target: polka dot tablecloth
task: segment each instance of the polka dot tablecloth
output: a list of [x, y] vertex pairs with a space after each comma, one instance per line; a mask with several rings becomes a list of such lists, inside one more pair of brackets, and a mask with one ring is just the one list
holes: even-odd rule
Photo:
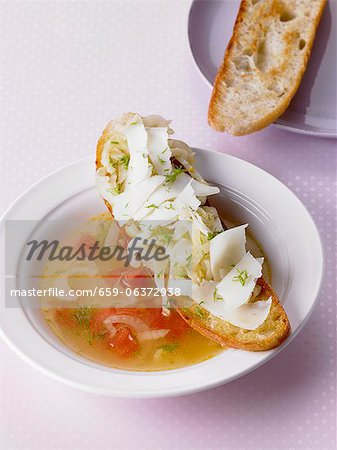
[[[103, 397], [75, 390], [47, 378], [24, 363], [4, 343], [0, 342], [0, 447], [6, 449], [318, 449], [335, 449], [335, 378], [336, 216], [336, 141], [303, 136], [282, 131], [273, 126], [252, 136], [235, 138], [215, 133], [207, 125], [206, 117], [210, 91], [194, 65], [189, 51], [186, 28], [189, 2], [184, 1], [96, 1], [9, 1], [0, 3], [1, 131], [1, 206], [4, 210], [21, 192], [47, 173], [69, 162], [94, 152], [96, 141], [107, 120], [127, 110], [145, 114], [158, 113], [172, 119], [176, 134], [194, 146], [230, 153], [260, 166], [284, 182], [305, 204], [319, 228], [325, 251], [325, 277], [317, 305], [308, 323], [298, 337], [272, 361], [250, 374], [227, 385], [202, 393], [179, 398], [151, 400], [126, 400]], [[287, 212], [290, 222], [293, 213]]]

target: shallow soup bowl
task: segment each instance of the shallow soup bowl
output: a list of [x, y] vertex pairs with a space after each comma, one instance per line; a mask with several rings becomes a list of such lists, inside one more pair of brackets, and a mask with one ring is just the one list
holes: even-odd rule
[[[323, 268], [322, 248], [317, 230], [311, 217], [297, 197], [281, 182], [258, 167], [232, 156], [198, 149], [194, 149], [196, 153], [196, 167], [207, 181], [220, 187], [220, 192], [211, 202], [224, 217], [228, 217], [236, 223], [249, 223], [249, 230], [261, 245], [267, 256], [271, 269], [273, 286], [288, 315], [292, 329], [291, 334], [279, 348], [263, 352], [252, 352], [230, 349], [206, 361], [179, 369], [165, 371], [147, 372], [118, 370], [94, 363], [65, 347], [47, 326], [38, 304], [24, 302], [20, 297], [12, 298], [9, 291], [13, 289], [27, 289], [35, 284], [33, 275], [41, 269], [38, 265], [33, 268], [23, 261], [21, 249], [38, 228], [47, 236], [58, 231], [57, 224], [62, 223], [62, 230], [73, 228], [90, 217], [105, 211], [104, 205], [95, 189], [94, 162], [91, 157], [77, 161], [47, 176], [27, 190], [3, 215], [1, 223], [1, 238], [6, 254], [6, 259], [1, 261], [4, 276], [0, 316], [0, 335], [10, 347], [31, 365], [57, 380], [86, 391], [118, 397], [145, 398], [176, 396], [196, 392], [229, 382], [248, 373], [268, 361], [292, 341], [306, 322], [313, 309], [321, 283]], [[16, 235], [15, 241], [8, 239], [8, 235]], [[292, 222], [286, 213], [292, 210]]]

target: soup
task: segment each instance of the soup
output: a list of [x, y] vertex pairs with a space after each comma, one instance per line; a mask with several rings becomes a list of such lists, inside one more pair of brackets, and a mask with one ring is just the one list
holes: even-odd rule
[[[163, 316], [161, 308], [133, 309], [93, 308], [85, 306], [77, 309], [54, 309], [44, 310], [45, 317], [48, 323], [57, 336], [70, 348], [77, 353], [97, 363], [119, 369], [148, 371], [173, 369], [201, 362], [218, 354], [223, 350], [221, 346], [192, 330], [180, 316], [173, 309], [168, 316]], [[138, 339], [134, 323], [137, 323], [137, 319], [143, 321], [151, 331], [162, 330], [169, 330], [165, 337], [144, 340]], [[119, 315], [123, 321], [125, 315], [130, 318], [129, 322], [116, 322], [116, 333], [113, 337], [104, 324], [105, 319]]]
[[[76, 353], [96, 363], [114, 368], [127, 370], [152, 371], [175, 369], [202, 362], [221, 353], [224, 348], [190, 328], [173, 307], [162, 310], [162, 298], [158, 293], [151, 272], [142, 266], [137, 267], [125, 266], [125, 262], [115, 258], [105, 261], [99, 259], [76, 262], [55, 260], [47, 263], [43, 272], [41, 287], [45, 289], [52, 287], [67, 289], [82, 293], [86, 291], [88, 295], [60, 298], [56, 294], [42, 299], [42, 311], [48, 325], [58, 338], [69, 348]], [[59, 246], [71, 246], [75, 249], [84, 248], [86, 255], [93, 243], [127, 246], [125, 234], [107, 213], [94, 218], [89, 220], [67, 236]], [[249, 235], [247, 245], [256, 256], [263, 256], [262, 250]], [[147, 289], [149, 293], [145, 296], [135, 295], [142, 289]], [[265, 277], [269, 278], [268, 265], [265, 265]]]

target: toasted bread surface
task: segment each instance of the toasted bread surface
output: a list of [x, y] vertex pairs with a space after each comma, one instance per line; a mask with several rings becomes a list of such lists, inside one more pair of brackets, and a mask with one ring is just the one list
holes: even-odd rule
[[225, 131], [234, 135], [245, 135], [262, 129], [278, 118], [287, 108], [299, 86], [307, 66], [316, 32], [325, 5], [327, 0], [242, 0], [234, 28], [232, 37], [226, 50], [223, 62], [216, 77], [209, 107], [208, 120], [211, 127], [218, 131]]
[[287, 337], [290, 331], [290, 324], [287, 316], [276, 294], [263, 278], [260, 278], [257, 283], [262, 289], [254, 301], [265, 300], [272, 296], [271, 308], [267, 318], [264, 323], [254, 330], [246, 330], [235, 326], [213, 315], [199, 305], [193, 302], [190, 308], [177, 308], [178, 312], [185, 321], [194, 329], [205, 336], [217, 342], [223, 346], [255, 351], [262, 351], [274, 348], [281, 344]]

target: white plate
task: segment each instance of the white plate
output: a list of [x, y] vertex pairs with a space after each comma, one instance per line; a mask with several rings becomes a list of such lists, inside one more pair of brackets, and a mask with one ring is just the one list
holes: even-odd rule
[[[216, 199], [217, 206], [241, 223], [250, 222], [250, 227], [269, 257], [273, 273], [273, 285], [284, 304], [292, 326], [292, 334], [283, 345], [274, 350], [265, 352], [248, 352], [237, 350], [229, 350], [205, 362], [181, 369], [164, 372], [130, 372], [112, 369], [92, 363], [80, 357], [59, 343], [44, 322], [38, 309], [22, 307], [10, 308], [5, 305], [5, 295], [1, 296], [0, 313], [0, 335], [22, 358], [35, 367], [56, 379], [76, 387], [92, 392], [123, 397], [159, 397], [179, 395], [203, 390], [235, 379], [249, 372], [267, 361], [289, 343], [303, 326], [312, 311], [320, 286], [323, 268], [322, 250], [318, 233], [309, 213], [295, 195], [278, 180], [252, 164], [228, 155], [196, 149], [197, 165], [206, 179], [221, 186], [221, 192]], [[67, 166], [47, 176], [24, 193], [2, 217], [0, 235], [4, 246], [4, 220], [38, 220], [43, 227], [50, 218], [70, 219], [74, 227], [90, 215], [104, 211], [104, 207], [94, 187], [94, 161], [90, 158], [85, 158]], [[12, 267], [6, 268], [19, 277], [21, 273], [20, 256], [22, 247], [35, 226], [34, 222], [28, 222], [28, 226], [23, 227], [17, 239], [17, 248], [11, 248]]]
[[[337, 4], [336, 0], [330, 0], [327, 4], [320, 23], [309, 64], [299, 89], [288, 109], [275, 123], [280, 127], [296, 132], [324, 137], [337, 137], [337, 124], [336, 109], [337, 105], [336, 90], [336, 47], [337, 35], [336, 31], [337, 15]], [[194, 0], [189, 14], [188, 29], [189, 40], [192, 54], [197, 66], [210, 85], [212, 85], [230, 39], [240, 3], [240, 0]]]

